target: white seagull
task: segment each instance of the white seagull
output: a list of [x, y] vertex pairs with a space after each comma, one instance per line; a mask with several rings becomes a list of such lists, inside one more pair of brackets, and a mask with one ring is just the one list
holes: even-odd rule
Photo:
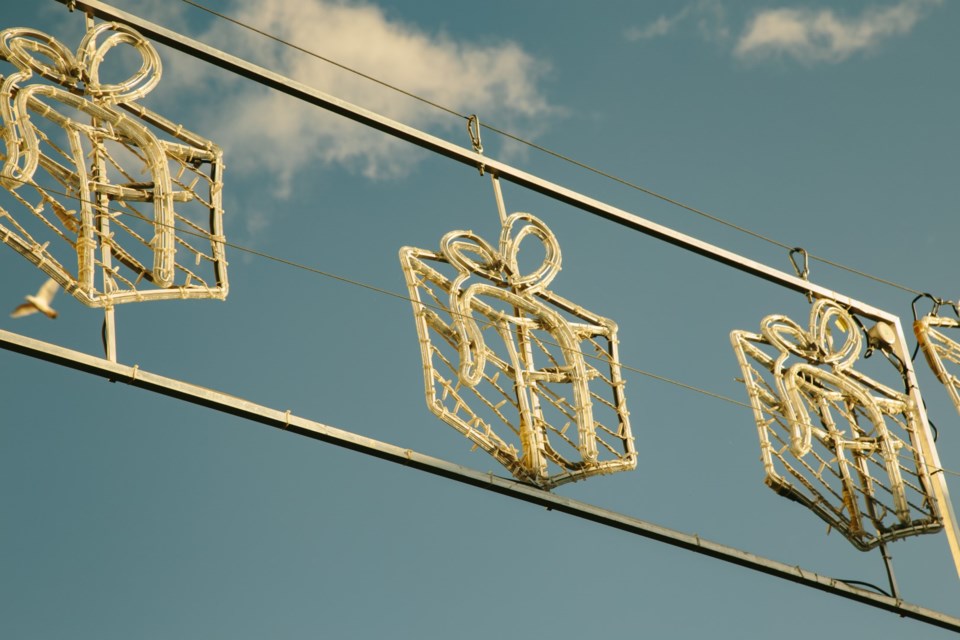
[[26, 302], [18, 306], [12, 311], [11, 316], [15, 318], [33, 314], [37, 312], [41, 312], [51, 319], [55, 319], [58, 314], [50, 305], [59, 287], [59, 285], [56, 280], [50, 278], [43, 284], [35, 295], [27, 295], [25, 298]]

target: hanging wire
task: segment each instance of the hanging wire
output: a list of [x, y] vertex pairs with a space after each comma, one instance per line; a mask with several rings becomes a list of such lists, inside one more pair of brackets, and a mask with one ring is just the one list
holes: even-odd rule
[[[787, 250], [792, 250], [793, 246], [739, 225], [623, 178], [579, 161], [571, 157], [547, 148], [490, 124], [484, 124], [483, 127], [492, 132], [590, 172], [613, 181], [747, 235]], [[451, 115], [467, 120], [472, 117], [386, 82], [269, 33], [251, 25], [211, 9], [193, 0], [180, 0], [186, 4], [278, 43], [325, 62]], [[817, 255], [807, 254], [808, 258], [843, 271], [916, 295], [922, 293], [918, 290]], [[480, 124], [477, 120], [477, 133], [479, 137]]]
[[894, 597], [889, 592], [874, 584], [869, 582], [857, 580], [838, 578], [839, 581], [852, 586], [859, 586], [866, 587], [888, 597]]
[[[740, 226], [674, 199], [541, 146], [494, 126], [486, 124], [488, 130], [599, 175], [743, 233], [790, 251], [791, 261], [795, 252], [803, 252], [805, 264], [804, 270], [808, 272], [808, 260], [812, 259], [834, 267], [886, 285], [922, 296], [921, 292], [905, 286], [809, 253], [801, 248], [795, 247]], [[193, 0], [180, 1], [235, 25], [349, 72], [447, 113], [467, 120], [468, 131], [475, 146], [479, 145], [481, 125], [475, 115], [469, 116], [323, 56], [248, 24], [211, 9]], [[224, 246], [370, 290], [409, 301], [409, 297], [367, 284], [228, 242], [224, 242]], [[748, 404], [658, 375], [621, 364], [624, 369], [748, 408]], [[185, 234], [199, 235], [185, 229], [177, 229]]]
[[[354, 286], [411, 303], [415, 302], [407, 294], [402, 294], [294, 261], [221, 239], [223, 246], [271, 261]], [[621, 369], [663, 382], [744, 408], [750, 409], [751, 405], [735, 399], [644, 370], [620, 363]], [[108, 212], [127, 215], [156, 226], [168, 227], [182, 234], [209, 240], [209, 236], [191, 229], [179, 227], [172, 223], [163, 223], [131, 210], [121, 210], [107, 207]], [[100, 203], [85, 200], [73, 194], [53, 189], [46, 189], [47, 192], [73, 200], [100, 206]], [[422, 302], [417, 303], [434, 310], [453, 313], [455, 312]], [[602, 361], [602, 359], [592, 354], [580, 352], [585, 358]], [[560, 346], [544, 339], [545, 344], [558, 347]], [[27, 185], [28, 182], [11, 177], [10, 180], [15, 180]]]
[[386, 82], [300, 46], [243, 22], [216, 11], [191, 0], [180, 0], [183, 2], [207, 13], [283, 45], [349, 72], [377, 84], [452, 115], [466, 119], [466, 115], [445, 106]]
[[[919, 319], [916, 307], [916, 303], [922, 298], [929, 298], [932, 302], [933, 305], [929, 315], [937, 315], [944, 301], [935, 297], [929, 293], [920, 293], [912, 300], [911, 305], [914, 323], [916, 323]], [[920, 342], [918, 341], [911, 357], [911, 362], [914, 362], [919, 351], [920, 347]]]

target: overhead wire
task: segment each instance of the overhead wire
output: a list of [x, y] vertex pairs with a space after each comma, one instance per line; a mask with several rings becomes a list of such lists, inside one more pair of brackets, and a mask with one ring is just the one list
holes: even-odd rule
[[[409, 296], [304, 264], [231, 242], [224, 239], [222, 243], [225, 247], [327, 278], [411, 303], [415, 302], [429, 308], [454, 313], [452, 310], [442, 309], [431, 304], [413, 300]], [[625, 364], [621, 362], [620, 366], [622, 370], [628, 371], [743, 408], [752, 409], [751, 405], [724, 395]], [[129, 215], [151, 224], [171, 227], [177, 232], [204, 239], [210, 239], [205, 235], [187, 228], [178, 227], [174, 224], [162, 223], [130, 211], [106, 208], [109, 212]], [[65, 192], [46, 188], [47, 192], [84, 202], [82, 198]], [[935, 470], [954, 476], [960, 477], [960, 472], [940, 467]], [[600, 360], [595, 355], [579, 352], [585, 358]], [[546, 341], [553, 346], [560, 346]], [[90, 201], [86, 203], [98, 204]]]
[[[486, 129], [586, 170], [594, 173], [743, 233], [793, 252], [795, 247], [764, 235], [652, 190], [549, 149], [489, 124], [483, 124]], [[469, 121], [469, 116], [355, 69], [203, 5], [193, 0], [180, 1], [244, 29], [354, 74], [358, 76], [447, 113]], [[410, 301], [410, 297], [365, 283], [233, 243], [224, 240], [224, 245], [233, 249], [386, 295]], [[743, 407], [750, 408], [749, 404], [707, 390], [621, 363], [623, 369]], [[819, 256], [808, 254], [809, 258], [868, 279], [918, 295], [923, 295], [920, 291]], [[203, 236], [195, 232], [170, 225], [176, 230], [186, 234]], [[67, 197], [76, 198], [70, 194], [59, 193]]]
[[198, 3], [193, 0], [180, 0], [187, 4], [266, 38], [344, 70], [389, 89], [452, 115], [465, 119], [469, 117], [457, 111], [367, 74], [300, 46], [248, 24], [216, 11]]
[[[415, 300], [406, 295], [354, 279], [261, 251], [223, 239], [219, 240], [225, 247], [340, 282], [411, 303], [415, 302], [431, 309], [452, 313], [453, 311]], [[621, 369], [740, 407], [753, 410], [751, 405], [727, 396], [620, 362]], [[107, 206], [106, 210], [111, 213], [128, 215], [153, 225], [169, 227], [182, 234], [208, 240], [209, 236], [187, 228], [179, 227], [174, 224], [158, 222], [135, 211], [112, 209]], [[47, 193], [59, 195], [80, 202], [101, 206], [100, 204], [63, 191], [46, 188]], [[940, 466], [933, 471], [960, 477], [960, 472]], [[590, 353], [579, 352], [585, 359], [602, 360]], [[543, 341], [554, 346], [560, 346], [549, 341]], [[18, 180], [26, 185], [27, 181]], [[857, 581], [844, 581], [852, 583]]]
[[[488, 123], [482, 124], [478, 125], [504, 137], [587, 171], [595, 174], [732, 229], [783, 249], [790, 250], [796, 246], [775, 239], [648, 188], [555, 151]], [[471, 116], [389, 83], [251, 25], [205, 6], [194, 0], [180, 0], [184, 3], [230, 23], [329, 64], [461, 119], [469, 120]], [[924, 293], [919, 290], [815, 254], [808, 254], [809, 258], [837, 269], [916, 295]]]
[[[423, 302], [414, 300], [407, 295], [337, 274], [231, 242], [224, 239], [219, 241], [226, 247], [327, 278], [411, 303], [416, 303], [435, 310], [453, 314], [453, 311]], [[628, 365], [620, 362], [621, 369], [666, 383], [741, 407], [750, 409], [751, 405], [727, 396], [691, 385], [677, 380]], [[209, 236], [191, 229], [176, 226], [175, 223], [164, 223], [145, 216], [134, 210], [122, 210], [106, 207], [106, 212], [127, 215], [156, 226], [160, 226], [170, 228], [179, 233], [207, 240]], [[74, 194], [55, 189], [45, 188], [46, 192], [100, 207], [100, 203], [84, 199]], [[585, 358], [596, 360], [603, 360], [589, 353], [579, 352]], [[8, 178], [25, 184], [29, 182], [15, 178]], [[546, 344], [559, 347], [560, 345], [544, 340]]]
[[[622, 178], [549, 149], [486, 123], [487, 129], [504, 137], [643, 193], [745, 234], [787, 250], [794, 250], [790, 245], [751, 230]], [[468, 116], [337, 62], [210, 9], [192, 0], [181, 0], [183, 2], [284, 45], [314, 57], [435, 108], [464, 119]], [[229, 248], [351, 285], [360, 287], [382, 295], [413, 302], [409, 297], [395, 292], [241, 245], [222, 239], [222, 244]], [[621, 363], [623, 369], [736, 405], [750, 409], [751, 405], [734, 399]], [[816, 255], [809, 254], [809, 258], [841, 270], [917, 295], [923, 292]], [[167, 226], [183, 234], [206, 238], [204, 234], [178, 227], [172, 223]], [[867, 586], [887, 595], [886, 591], [874, 585], [856, 580], [842, 580], [842, 582]], [[156, 225], [163, 224], [145, 217], [136, 212], [136, 217]], [[937, 470], [960, 477], [958, 472], [942, 468]], [[130, 211], [117, 212], [131, 215]]]

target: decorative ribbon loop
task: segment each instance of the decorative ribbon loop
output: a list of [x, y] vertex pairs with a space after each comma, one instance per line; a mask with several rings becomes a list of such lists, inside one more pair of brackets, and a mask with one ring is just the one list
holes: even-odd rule
[[[80, 76], [80, 70], [73, 53], [53, 37], [41, 31], [27, 28], [12, 28], [0, 31], [0, 58], [6, 59], [21, 70], [21, 78], [29, 78], [31, 73], [36, 73], [43, 77], [68, 87], [73, 87]], [[47, 60], [33, 56], [38, 53]]]
[[790, 318], [783, 315], [771, 315], [764, 318], [761, 323], [761, 332], [768, 342], [778, 348], [781, 352], [796, 355], [806, 359], [812, 359], [817, 357], [818, 352], [816, 344], [812, 341], [806, 330]]
[[[74, 179], [85, 209], [94, 198], [86, 190], [105, 189], [104, 185], [88, 180], [82, 167], [88, 162], [78, 136], [87, 135], [94, 146], [103, 145], [98, 132], [92, 133], [39, 98], [43, 97], [88, 115], [107, 129], [121, 135], [141, 152], [152, 178], [149, 198], [154, 204], [155, 234], [151, 244], [155, 256], [151, 278], [158, 287], [167, 288], [174, 283], [176, 242], [173, 229], [173, 188], [165, 152], [157, 137], [148, 128], [112, 107], [118, 103], [132, 101], [145, 95], [160, 81], [161, 65], [156, 49], [141, 35], [125, 25], [110, 22], [100, 24], [87, 31], [75, 56], [53, 37], [37, 30], [17, 28], [0, 31], [0, 56], [20, 69], [0, 83], [0, 110], [6, 154], [0, 174], [0, 185], [13, 191], [32, 180], [41, 158], [39, 129], [31, 122], [31, 115], [43, 118], [67, 131], [71, 141], [70, 150], [78, 171]], [[108, 51], [123, 44], [131, 45], [141, 56], [140, 69], [124, 82], [102, 84], [99, 77], [100, 67]], [[81, 287], [92, 287], [91, 257], [80, 255], [78, 268]], [[24, 84], [35, 73], [64, 87], [45, 84]], [[89, 228], [92, 222], [88, 211], [84, 223]], [[102, 36], [106, 36], [101, 44], [96, 41]]]
[[[813, 341], [820, 348], [822, 362], [832, 365], [839, 369], [847, 368], [861, 356], [862, 338], [855, 321], [849, 312], [831, 300], [821, 299], [816, 302], [811, 310], [810, 329], [810, 336]], [[843, 337], [843, 341], [839, 347], [835, 346], [835, 328]]]
[[[811, 308], [809, 330], [805, 329], [788, 317], [781, 315], [766, 316], [761, 323], [761, 333], [767, 341], [781, 351], [781, 356], [776, 359], [773, 372], [781, 398], [789, 399], [783, 408], [790, 424], [790, 449], [800, 459], [812, 449], [812, 430], [810, 418], [798, 392], [797, 371], [803, 371], [808, 379], [824, 378], [845, 391], [857, 390], [854, 396], [865, 407], [872, 422], [877, 425], [876, 415], [880, 415], [872, 398], [837, 374], [850, 367], [860, 355], [862, 340], [854, 320], [847, 311], [831, 300], [820, 299]], [[836, 373], [830, 375], [816, 367], [796, 364], [784, 371], [784, 365], [790, 353], [803, 358], [809, 362], [830, 365]], [[844, 339], [839, 348], [835, 348], [834, 333], [836, 329], [843, 334]]]
[[[516, 291], [523, 291], [533, 294], [546, 288], [561, 269], [561, 252], [556, 237], [543, 222], [531, 214], [522, 212], [512, 213], [504, 222], [500, 238], [500, 256], [506, 268], [508, 281]], [[544, 245], [545, 255], [544, 260], [538, 268], [526, 275], [520, 274], [519, 253], [523, 239], [531, 235], [539, 239]], [[513, 227], [520, 220], [528, 223], [514, 233]]]
[[[498, 249], [494, 249], [487, 241], [471, 231], [453, 231], [443, 236], [440, 244], [441, 254], [460, 272], [452, 284], [450, 294], [450, 308], [454, 326], [460, 338], [460, 361], [459, 374], [465, 385], [474, 386], [483, 378], [487, 350], [480, 327], [473, 315], [477, 296], [482, 295], [499, 299], [513, 306], [517, 311], [542, 319], [554, 316], [554, 311], [532, 296], [536, 293], [543, 291], [560, 270], [561, 258], [559, 244], [555, 236], [543, 222], [529, 213], [517, 212], [507, 217], [502, 227]], [[543, 262], [530, 273], [520, 274], [519, 255], [521, 243], [528, 236], [536, 237], [544, 244], [545, 255]], [[478, 275], [502, 288], [476, 283], [463, 287], [472, 275]], [[558, 325], [558, 321], [552, 319], [548, 324], [554, 330]], [[518, 221], [527, 223], [515, 230]], [[510, 291], [502, 289], [506, 285]]]
[[[476, 273], [492, 280], [497, 280], [501, 265], [500, 257], [495, 249], [481, 237], [471, 231], [451, 231], [442, 237], [440, 243], [441, 252], [451, 264], [462, 274]], [[469, 254], [477, 256], [479, 261], [471, 258]]]
[[[158, 53], [151, 43], [138, 33], [120, 23], [108, 22], [99, 24], [87, 31], [77, 51], [77, 62], [85, 82], [87, 92], [99, 101], [112, 104], [137, 100], [151, 91], [160, 81], [162, 66]], [[113, 48], [122, 44], [130, 44], [141, 57], [141, 66], [132, 76], [122, 82], [102, 84], [99, 77], [100, 66], [108, 52]], [[99, 46], [97, 40], [101, 35], [110, 33]]]

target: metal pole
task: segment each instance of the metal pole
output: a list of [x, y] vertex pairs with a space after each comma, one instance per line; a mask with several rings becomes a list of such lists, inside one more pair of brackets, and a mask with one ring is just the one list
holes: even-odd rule
[[926, 413], [925, 404], [920, 393], [918, 383], [900, 320], [894, 317], [893, 324], [897, 337], [894, 347], [895, 354], [904, 366], [909, 395], [920, 418], [920, 435], [925, 445], [921, 447], [924, 460], [930, 473], [934, 491], [944, 524], [944, 528], [956, 570], [960, 576], [960, 528], [950, 496], [949, 489]]
[[609, 510], [548, 492], [527, 484], [481, 472], [408, 449], [379, 441], [267, 407], [230, 395], [106, 360], [6, 331], [0, 329], [0, 348], [155, 392], [283, 430], [312, 438], [540, 506], [767, 574], [942, 628], [960, 633], [960, 618], [955, 617], [891, 597], [855, 587], [840, 580], [808, 571], [731, 547], [701, 539], [697, 534], [686, 534]]
[[890, 593], [895, 599], [900, 599], [900, 594], [896, 579], [892, 562], [892, 557], [889, 553], [885, 543], [879, 543], [879, 549], [883, 559], [888, 579], [888, 583], [891, 589]]

